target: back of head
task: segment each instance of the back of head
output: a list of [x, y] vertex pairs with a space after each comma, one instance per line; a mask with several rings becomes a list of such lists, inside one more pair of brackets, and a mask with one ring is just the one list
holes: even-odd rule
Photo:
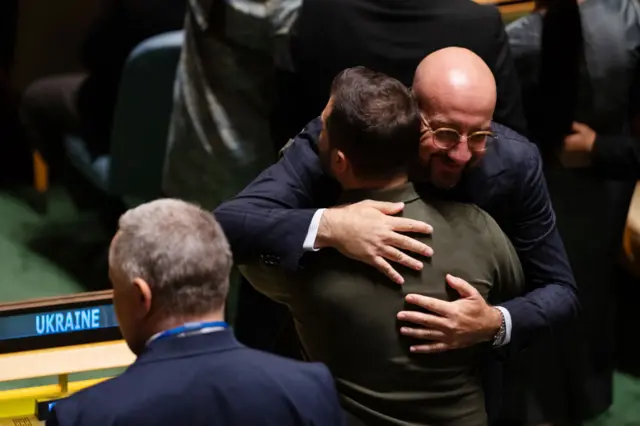
[[119, 230], [112, 244], [110, 252], [110, 269], [120, 274], [124, 285], [129, 285], [137, 279], [145, 280], [152, 295], [150, 312], [159, 318], [193, 318], [220, 310], [224, 303], [228, 290], [232, 256], [226, 237], [212, 214], [186, 202], [172, 199], [161, 199], [138, 206], [124, 213], [119, 220]]
[[331, 91], [331, 109], [326, 119], [326, 129], [330, 148], [342, 151], [352, 166], [353, 173], [357, 178], [378, 180], [393, 177], [406, 172], [410, 163], [415, 159], [418, 152], [420, 137], [420, 118], [418, 109], [409, 89], [397, 80], [384, 74], [361, 67], [344, 69], [334, 79]]

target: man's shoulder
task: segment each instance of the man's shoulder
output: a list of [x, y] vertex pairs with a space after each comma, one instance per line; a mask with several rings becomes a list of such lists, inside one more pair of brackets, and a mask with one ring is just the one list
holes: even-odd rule
[[488, 150], [488, 154], [485, 158], [487, 163], [495, 163], [506, 170], [515, 171], [519, 171], [523, 167], [530, 166], [539, 160], [539, 152], [537, 146], [526, 137], [507, 127], [494, 122], [492, 129], [496, 136], [493, 146]]
[[[207, 398], [213, 399], [212, 394], [229, 395], [229, 390], [246, 387], [245, 400], [255, 406], [271, 401], [280, 401], [285, 397], [302, 393], [317, 397], [330, 392], [333, 386], [332, 376], [323, 364], [298, 361], [245, 347], [235, 352], [233, 356], [219, 356], [215, 362], [208, 355], [208, 361], [200, 364], [192, 371], [187, 371], [183, 368], [179, 371], [169, 371], [167, 364], [147, 368], [155, 363], [140, 364], [135, 368], [130, 368], [119, 376], [83, 390], [57, 403], [55, 409], [59, 425], [75, 424], [76, 419], [89, 415], [93, 419], [125, 417], [137, 413], [154, 411], [150, 405], [163, 401], [172, 401], [176, 407], [185, 407], [189, 400]], [[193, 394], [176, 396], [174, 389], [188, 389]], [[184, 381], [176, 380], [176, 374], [185, 377]], [[271, 394], [272, 398], [264, 398], [265, 394]], [[157, 384], [166, 382], [166, 386]], [[261, 399], [256, 397], [262, 395]]]
[[440, 198], [429, 196], [429, 199], [420, 199], [406, 205], [405, 209], [406, 213], [404, 216], [413, 219], [426, 221], [433, 224], [434, 221], [442, 221], [453, 227], [462, 227], [470, 230], [470, 231], [486, 229], [487, 220], [494, 221], [487, 212], [475, 204], [448, 199]]
[[119, 376], [112, 378], [77, 392], [70, 396], [57, 402], [54, 408], [57, 421], [59, 425], [67, 425], [76, 424], [77, 419], [85, 416], [85, 410], [89, 409], [95, 414], [100, 416], [100, 413], [116, 413], [114, 407], [118, 407], [133, 391], [129, 390], [128, 380], [126, 371]]
[[238, 359], [237, 365], [242, 369], [233, 376], [240, 378], [247, 383], [253, 382], [253, 389], [273, 390], [274, 395], [279, 393], [289, 395], [297, 394], [303, 391], [308, 397], [312, 395], [317, 398], [325, 398], [335, 391], [333, 379], [327, 367], [321, 363], [300, 361], [253, 349], [247, 348], [243, 353], [243, 358]]

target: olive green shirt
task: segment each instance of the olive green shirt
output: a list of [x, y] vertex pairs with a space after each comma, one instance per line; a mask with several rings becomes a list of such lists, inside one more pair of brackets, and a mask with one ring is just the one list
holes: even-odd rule
[[333, 249], [324, 249], [304, 256], [299, 272], [291, 275], [263, 263], [239, 267], [241, 271], [257, 289], [271, 298], [288, 306], [292, 312], [305, 354], [310, 360], [324, 362], [333, 373], [345, 409], [367, 425], [430, 425], [483, 426], [487, 424], [484, 397], [479, 371], [480, 352], [490, 350], [490, 344], [436, 354], [412, 354], [409, 350], [412, 341], [400, 334], [397, 313], [404, 309], [420, 309], [405, 303], [404, 298], [408, 293], [417, 293], [449, 301], [457, 299], [457, 293], [446, 284], [445, 275], [450, 274], [462, 278], [478, 289], [482, 296], [493, 304], [521, 295], [524, 285], [523, 272], [514, 249], [495, 221], [484, 211], [473, 205], [419, 197], [411, 184], [383, 191], [358, 190], [344, 192], [338, 204], [352, 203], [366, 199], [406, 203], [401, 216], [424, 221], [434, 228], [432, 236], [416, 236], [435, 250], [433, 258], [424, 260], [425, 266], [421, 272], [399, 267], [406, 283], [397, 285], [370, 266], [348, 258]]

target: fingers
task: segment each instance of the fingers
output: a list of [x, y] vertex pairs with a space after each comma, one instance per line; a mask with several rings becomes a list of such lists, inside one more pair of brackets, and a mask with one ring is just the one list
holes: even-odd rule
[[406, 254], [395, 248], [387, 245], [384, 249], [384, 257], [388, 260], [395, 262], [412, 269], [417, 270], [421, 270], [423, 267], [423, 263], [419, 261], [412, 258]]
[[361, 203], [374, 208], [387, 215], [392, 215], [400, 213], [404, 207], [404, 203], [395, 203], [376, 201], [370, 200], [366, 200]]
[[570, 144], [575, 143], [575, 142], [580, 140], [580, 136], [574, 133], [567, 136], [566, 136], [564, 140], [565, 144]]
[[414, 311], [402, 311], [398, 313], [397, 318], [400, 320], [416, 324], [428, 329], [434, 329], [440, 331], [446, 332], [450, 328], [448, 322], [446, 318]]
[[443, 352], [455, 348], [447, 343], [441, 342], [435, 342], [437, 343], [432, 343], [424, 345], [419, 345], [411, 346], [409, 350], [413, 353], [417, 353], [428, 354]]
[[449, 285], [459, 293], [462, 298], [466, 298], [476, 296], [480, 294], [476, 289], [463, 279], [447, 274], [446, 279]]
[[421, 221], [406, 218], [394, 217], [390, 217], [389, 222], [393, 230], [396, 232], [413, 233], [430, 234], [433, 232], [433, 228], [429, 225]]
[[410, 294], [405, 297], [405, 299], [408, 303], [416, 305], [441, 316], [447, 317], [453, 314], [454, 310], [451, 302], [441, 300], [417, 294]]
[[582, 123], [578, 122], [573, 122], [572, 125], [572, 130], [575, 132], [581, 132], [588, 129], [589, 127], [586, 125]]
[[374, 258], [373, 264], [377, 269], [388, 277], [393, 281], [398, 284], [403, 284], [404, 280], [402, 276], [381, 256], [376, 256], [378, 257]]
[[410, 251], [421, 255], [429, 257], [433, 255], [433, 249], [427, 245], [413, 238], [401, 234], [393, 233], [389, 239], [388, 243], [399, 249], [404, 250]]
[[435, 330], [420, 329], [416, 328], [405, 327], [401, 327], [400, 331], [403, 335], [414, 338], [418, 339], [427, 340], [433, 340], [440, 341], [445, 339], [445, 333]]

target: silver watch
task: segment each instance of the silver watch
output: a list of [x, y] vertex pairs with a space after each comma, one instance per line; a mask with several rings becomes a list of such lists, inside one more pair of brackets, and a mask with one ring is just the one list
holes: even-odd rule
[[506, 335], [506, 323], [504, 315], [502, 311], [498, 310], [500, 312], [501, 318], [501, 323], [500, 327], [498, 331], [495, 335], [492, 343], [493, 347], [497, 347], [502, 345], [505, 339]]

